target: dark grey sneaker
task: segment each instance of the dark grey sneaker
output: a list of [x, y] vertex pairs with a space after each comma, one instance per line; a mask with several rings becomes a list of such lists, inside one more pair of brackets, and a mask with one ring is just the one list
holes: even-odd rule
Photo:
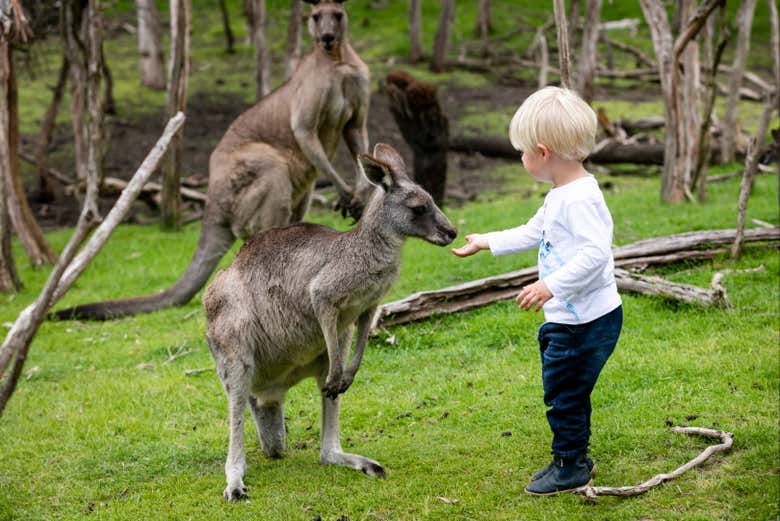
[[539, 479], [532, 481], [525, 487], [525, 492], [531, 495], [548, 496], [566, 492], [571, 492], [592, 482], [589, 469], [586, 463], [586, 455], [582, 454], [573, 459], [563, 459], [556, 456], [551, 469]]
[[[552, 470], [555, 464], [555, 458], [548, 465], [543, 468], [532, 475], [531, 481], [535, 481], [541, 478], [545, 475]], [[585, 456], [585, 462], [588, 468], [591, 477], [594, 477], [596, 473], [596, 467], [594, 462], [587, 453]]]

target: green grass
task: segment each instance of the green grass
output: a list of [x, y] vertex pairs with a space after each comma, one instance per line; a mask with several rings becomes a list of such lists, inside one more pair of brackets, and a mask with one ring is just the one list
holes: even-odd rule
[[[621, 340], [594, 393], [593, 455], [599, 464], [598, 485], [634, 484], [686, 462], [706, 446], [707, 441], [670, 434], [665, 422], [717, 427], [735, 432], [734, 450], [672, 482], [634, 499], [602, 498], [593, 506], [576, 497], [532, 498], [521, 493], [529, 475], [547, 462], [550, 435], [544, 414], [536, 332], [543, 319], [505, 303], [396, 328], [371, 340], [360, 375], [343, 399], [342, 440], [345, 449], [378, 459], [389, 470], [388, 480], [373, 480], [351, 470], [319, 466], [319, 394], [312, 380], [291, 390], [287, 399], [288, 457], [273, 462], [262, 455], [251, 425], [246, 428], [250, 501], [233, 505], [222, 501], [227, 434], [226, 400], [213, 371], [187, 377], [183, 370], [213, 366], [204, 338], [205, 323], [199, 297], [183, 307], [105, 323], [44, 323], [35, 340], [17, 391], [0, 421], [0, 520], [69, 519], [219, 519], [310, 520], [317, 514], [327, 521], [346, 515], [352, 520], [414, 520], [418, 519], [775, 520], [780, 489], [778, 450], [778, 360], [780, 260], [776, 251], [750, 250], [736, 263], [725, 256], [703, 263], [688, 263], [658, 270], [671, 280], [707, 286], [715, 270], [765, 266], [764, 272], [727, 275], [724, 283], [734, 306], [731, 310], [706, 309], [624, 294], [625, 322]], [[122, 226], [59, 306], [154, 292], [169, 286], [182, 272], [198, 239], [198, 223], [175, 233], [162, 233], [154, 226]], [[604, 192], [614, 217], [616, 245], [668, 233], [734, 226], [739, 179], [710, 185], [707, 204], [658, 205], [658, 178], [609, 177], [612, 187]], [[225, 58], [215, 0], [205, 0], [196, 6], [212, 14], [194, 17], [191, 94], [253, 96], [252, 51], [239, 45], [236, 57]], [[487, 254], [465, 260], [413, 239], [405, 246], [401, 276], [387, 300], [534, 264], [535, 253], [493, 259]], [[545, 187], [534, 184], [518, 163], [480, 172], [484, 178], [505, 180], [500, 192], [482, 193], [476, 202], [446, 210], [461, 234], [511, 227], [525, 221], [541, 203]], [[368, 2], [349, 2], [352, 41], [371, 66], [375, 80], [394, 67], [387, 59], [407, 55], [405, 1], [391, 0], [384, 10], [371, 9]], [[107, 43], [121, 116], [163, 107], [165, 94], [138, 88], [134, 37], [122, 34]], [[49, 86], [58, 66], [56, 41], [37, 47], [35, 76], [21, 72], [20, 111], [24, 132], [34, 132], [49, 100]], [[14, 253], [26, 287], [18, 295], [0, 295], [0, 324], [7, 326], [41, 289], [49, 270], [32, 269], [17, 242]], [[496, 35], [510, 31], [521, 21], [543, 23], [550, 9], [540, 2], [505, 2], [494, 1]], [[496, 108], [468, 105], [454, 127], [489, 134], [502, 134], [515, 107]], [[778, 224], [778, 188], [775, 176], [760, 176], [751, 198], [747, 216]], [[459, 72], [433, 76], [422, 66], [401, 65], [423, 79], [447, 86], [482, 87], [493, 80]], [[659, 102], [630, 103], [601, 100], [612, 119], [661, 114]], [[754, 27], [752, 65], [766, 64], [767, 25], [764, 2], [759, 2]], [[473, 5], [460, 9], [454, 35], [456, 43], [472, 38]], [[604, 19], [642, 16], [635, 2], [607, 2]], [[435, 33], [436, 2], [424, 2], [426, 49]], [[331, 212], [313, 210], [308, 219], [344, 229], [349, 225]], [[238, 1], [228, 2], [238, 43], [244, 34]], [[111, 2], [111, 17], [132, 16], [132, 1]], [[59, 251], [72, 231], [59, 229], [46, 235]], [[167, 350], [183, 345], [193, 353], [166, 365]], [[282, 54], [284, 24], [272, 24], [270, 38]], [[287, 2], [269, 0], [270, 10], [286, 20]], [[651, 52], [644, 28], [631, 41]], [[522, 35], [516, 44], [522, 53], [531, 35]], [[710, 173], [726, 173], [739, 167], [729, 164]], [[439, 496], [458, 499], [454, 506], [439, 501]], [[62, 110], [59, 121], [67, 124], [69, 110]], [[237, 246], [221, 262], [229, 265]], [[281, 64], [274, 69], [281, 82]]]
[[[547, 462], [549, 444], [535, 335], [542, 315], [522, 313], [508, 302], [390, 330], [397, 343], [387, 344], [385, 335], [372, 339], [359, 378], [343, 399], [342, 440], [346, 449], [373, 457], [386, 465], [390, 478], [380, 482], [346, 469], [318, 465], [319, 395], [312, 380], [292, 389], [287, 402], [288, 450], [286, 459], [272, 462], [262, 455], [251, 427], [247, 428], [249, 502], [229, 506], [221, 498], [227, 430], [226, 401], [213, 371], [186, 378], [183, 370], [213, 365], [203, 337], [204, 320], [198, 299], [181, 308], [105, 323], [45, 323], [37, 336], [17, 392], [0, 421], [0, 439], [4, 440], [0, 461], [0, 519], [70, 519], [89, 514], [101, 519], [133, 519], [150, 514], [159, 519], [311, 519], [315, 513], [332, 520], [343, 514], [352, 519], [772, 519], [777, 515], [778, 329], [778, 253], [750, 250], [738, 263], [727, 258], [664, 269], [670, 279], [707, 286], [714, 270], [765, 265], [763, 273], [728, 275], [725, 281], [734, 310], [705, 309], [624, 294], [626, 322], [618, 348], [604, 371], [594, 396], [593, 454], [599, 464], [598, 485], [630, 485], [684, 463], [705, 447], [707, 441], [670, 434], [664, 421], [721, 428], [736, 433], [733, 451], [637, 499], [602, 498], [592, 506], [575, 497], [542, 500], [521, 494], [530, 473]], [[178, 234], [165, 234], [152, 227], [122, 226], [61, 305], [163, 289], [181, 272], [197, 239], [197, 224]], [[657, 179], [611, 178], [617, 189], [605, 193], [616, 223], [616, 244], [679, 231], [733, 226], [738, 181], [712, 184], [707, 205], [659, 206]], [[534, 254], [493, 259], [486, 255], [464, 261], [421, 241], [407, 242], [402, 273], [389, 298], [530, 265]], [[462, 234], [511, 226], [526, 219], [541, 202], [540, 192], [524, 200], [523, 190], [532, 185], [518, 167], [509, 183], [510, 194], [489, 196], [448, 213]], [[26, 290], [0, 300], [0, 321], [9, 322], [37, 293], [47, 272], [30, 268], [16, 247]], [[777, 223], [777, 183], [772, 177], [759, 177], [747, 216]], [[194, 353], [166, 365], [167, 348], [183, 344]], [[312, 220], [345, 227], [332, 213], [312, 212]], [[60, 248], [69, 232], [61, 230], [48, 236]], [[437, 496], [459, 499], [458, 505], [444, 504]]]

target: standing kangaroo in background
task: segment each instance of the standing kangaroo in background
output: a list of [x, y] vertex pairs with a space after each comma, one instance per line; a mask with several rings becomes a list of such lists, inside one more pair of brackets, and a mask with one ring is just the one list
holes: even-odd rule
[[[208, 190], [201, 233], [196, 251], [184, 275], [171, 288], [154, 295], [82, 305], [55, 312], [54, 317], [61, 319], [105, 319], [154, 311], [166, 307], [185, 304], [201, 289], [236, 238], [246, 239], [262, 231], [302, 220], [309, 207], [314, 182], [319, 174], [331, 180], [339, 192], [339, 206], [359, 219], [364, 201], [369, 197], [371, 186], [360, 172], [356, 155], [369, 151], [366, 123], [370, 94], [369, 70], [347, 41], [347, 16], [339, 0], [304, 0], [313, 5], [307, 26], [315, 42], [313, 50], [305, 57], [289, 80], [238, 117], [229, 128], [210, 157]], [[354, 159], [356, 184], [354, 192], [337, 173], [330, 163], [342, 135]]]
[[[229, 449], [225, 468], [227, 481], [224, 497], [233, 502], [247, 495], [242, 479], [245, 473], [244, 418], [248, 402], [263, 451], [270, 457], [281, 457], [285, 447], [285, 430], [282, 404], [286, 391], [305, 377], [316, 377], [323, 394], [320, 463], [347, 466], [372, 476], [385, 477], [381, 464], [361, 456], [343, 452], [339, 440], [339, 395], [349, 388], [361, 363], [375, 309], [399, 274], [402, 247], [407, 236], [418, 237], [441, 247], [451, 243], [458, 232], [437, 207], [428, 193], [409, 179], [402, 157], [389, 145], [377, 144], [373, 156], [358, 156], [368, 179], [378, 186], [356, 228], [340, 233], [324, 226], [302, 223], [261, 233], [245, 243], [230, 267], [219, 272], [203, 296], [207, 322], [207, 341], [228, 399], [230, 428]], [[356, 320], [357, 338], [351, 362], [346, 366]]]

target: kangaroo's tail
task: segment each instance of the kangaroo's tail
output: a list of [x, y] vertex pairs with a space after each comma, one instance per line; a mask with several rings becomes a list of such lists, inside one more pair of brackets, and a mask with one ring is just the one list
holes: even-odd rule
[[198, 244], [191, 261], [184, 274], [173, 286], [157, 294], [132, 298], [92, 303], [64, 309], [51, 314], [50, 318], [61, 319], [106, 320], [119, 317], [151, 312], [168, 307], [186, 304], [203, 287], [223, 256], [231, 246], [235, 238], [228, 228], [214, 224], [209, 224], [204, 221]]

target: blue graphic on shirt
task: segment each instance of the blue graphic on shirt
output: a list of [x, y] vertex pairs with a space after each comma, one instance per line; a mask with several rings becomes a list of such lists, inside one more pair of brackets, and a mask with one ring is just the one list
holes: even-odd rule
[[[542, 279], [555, 272], [565, 264], [553, 246], [550, 241], [546, 240], [545, 230], [542, 230], [540, 239], [538, 259], [539, 271], [539, 278]], [[575, 319], [579, 322], [579, 316], [575, 307], [568, 300], [564, 300], [565, 308], [574, 315]]]

